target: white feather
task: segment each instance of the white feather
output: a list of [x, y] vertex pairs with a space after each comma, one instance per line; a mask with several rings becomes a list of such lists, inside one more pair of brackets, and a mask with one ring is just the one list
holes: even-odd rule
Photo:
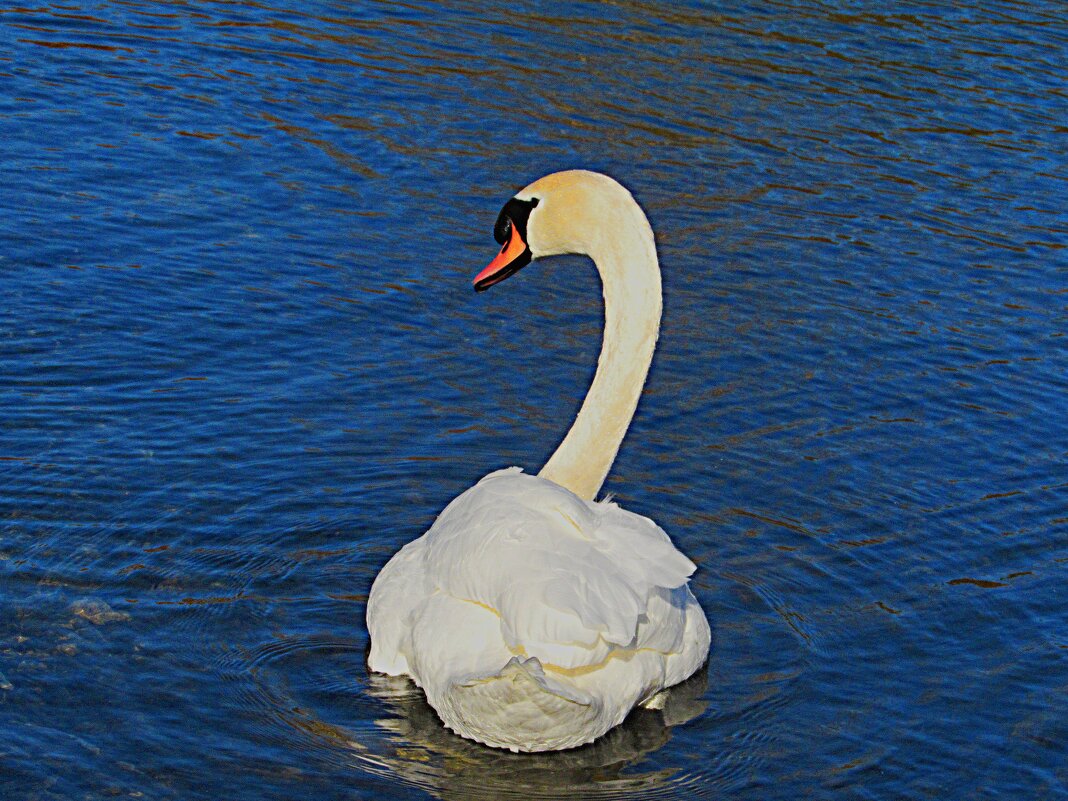
[[[705, 661], [710, 637], [706, 619], [685, 584], [695, 565], [674, 548], [664, 532], [651, 521], [610, 504], [587, 502], [556, 484], [513, 468], [492, 473], [451, 502], [424, 536], [404, 547], [385, 567], [373, 585], [367, 614], [373, 646], [368, 666], [379, 672], [410, 675], [426, 692], [428, 700], [453, 730], [489, 744], [525, 750], [568, 747], [588, 742], [621, 721], [632, 707], [691, 674]], [[548, 694], [539, 703], [523, 694]], [[556, 716], [553, 720], [539, 718], [538, 709]]]

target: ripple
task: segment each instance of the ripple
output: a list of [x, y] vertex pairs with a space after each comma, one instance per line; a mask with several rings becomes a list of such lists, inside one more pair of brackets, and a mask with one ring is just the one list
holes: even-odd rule
[[[10, 172], [1, 219], [0, 390], [0, 700], [10, 724], [0, 795], [257, 798], [332, 797], [810, 797], [824, 787], [881, 797], [1056, 795], [1066, 646], [1057, 612], [1065, 576], [1065, 305], [1064, 12], [1056, 3], [931, 5], [897, 0], [874, 11], [798, 0], [742, 9], [647, 2], [550, 9], [522, 0], [511, 5], [253, 0], [198, 4], [70, 3], [1, 8], [0, 131]], [[492, 254], [491, 222], [508, 194], [552, 168], [595, 167], [620, 177], [650, 213], [661, 258], [666, 304], [656, 364], [606, 490], [663, 525], [699, 566], [692, 583], [716, 630], [706, 681], [662, 713], [639, 712], [595, 747], [555, 755], [499, 755], [448, 734], [413, 687], [366, 675], [364, 605], [375, 572], [457, 494], [490, 470], [516, 463], [534, 472], [558, 442], [589, 382], [601, 332], [600, 287], [586, 258], [547, 259], [494, 292], [474, 296], [469, 279]]]
[[649, 767], [648, 759], [671, 741], [672, 726], [690, 722], [705, 709], [701, 699], [707, 680], [703, 671], [673, 691], [663, 711], [636, 710], [624, 723], [590, 746], [551, 754], [519, 754], [487, 748], [453, 734], [443, 726], [418, 689], [407, 680], [366, 673], [361, 646], [325, 636], [288, 638], [265, 643], [248, 650], [227, 650], [216, 660], [221, 680], [229, 683], [239, 699], [238, 707], [254, 712], [263, 736], [303, 753], [308, 759], [400, 780], [444, 798], [559, 798], [561, 793], [583, 798], [672, 797], [683, 791], [711, 798], [719, 787], [737, 783], [741, 777], [727, 761], [697, 772], [665, 766]]

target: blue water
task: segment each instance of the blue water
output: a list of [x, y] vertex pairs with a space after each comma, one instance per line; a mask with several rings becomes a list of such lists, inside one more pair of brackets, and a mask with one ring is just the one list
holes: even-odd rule
[[[1068, 25], [1063, 2], [694, 4], [377, 3], [71, 1], [1, 9], [0, 49], [0, 796], [13, 799], [570, 798], [1068, 798], [1068, 62]], [[661, 346], [636, 419], [605, 488], [628, 508], [656, 519], [700, 566], [692, 585], [714, 628], [708, 671], [678, 691], [665, 713], [639, 712], [594, 747], [536, 757], [499, 753], [451, 736], [412, 688], [387, 685], [365, 671], [364, 603], [373, 576], [399, 546], [423, 532], [448, 500], [491, 470], [514, 464], [535, 472], [567, 429], [593, 373], [602, 313], [595, 270], [580, 257], [547, 260], [479, 296], [470, 281], [496, 251], [491, 224], [510, 193], [549, 171], [579, 166], [608, 172], [633, 189], [657, 232], [666, 293]]]

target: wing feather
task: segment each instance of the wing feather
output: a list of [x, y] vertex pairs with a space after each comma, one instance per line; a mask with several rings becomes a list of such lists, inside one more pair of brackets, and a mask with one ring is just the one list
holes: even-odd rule
[[685, 626], [686, 582], [696, 566], [673, 547], [666, 533], [650, 520], [609, 503], [591, 503], [546, 480], [512, 469], [493, 473], [450, 503], [425, 536], [425, 572], [440, 592], [485, 606], [500, 616], [502, 637], [511, 651], [564, 669], [599, 664], [614, 650], [622, 648], [654, 648], [670, 654], [680, 647]]

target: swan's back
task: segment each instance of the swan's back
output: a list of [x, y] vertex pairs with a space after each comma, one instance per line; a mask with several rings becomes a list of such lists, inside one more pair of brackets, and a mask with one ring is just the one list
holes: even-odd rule
[[651, 521], [609, 503], [584, 501], [565, 488], [515, 469], [493, 473], [451, 502], [426, 534], [400, 551], [377, 578], [367, 607], [372, 644], [369, 667], [383, 672], [409, 675], [426, 690], [428, 699], [451, 728], [488, 744], [526, 750], [568, 747], [588, 742], [621, 721], [634, 704], [648, 701], [662, 689], [688, 677], [703, 662], [709, 643], [708, 624], [685, 584], [695, 565], [675, 549], [665, 533]]

